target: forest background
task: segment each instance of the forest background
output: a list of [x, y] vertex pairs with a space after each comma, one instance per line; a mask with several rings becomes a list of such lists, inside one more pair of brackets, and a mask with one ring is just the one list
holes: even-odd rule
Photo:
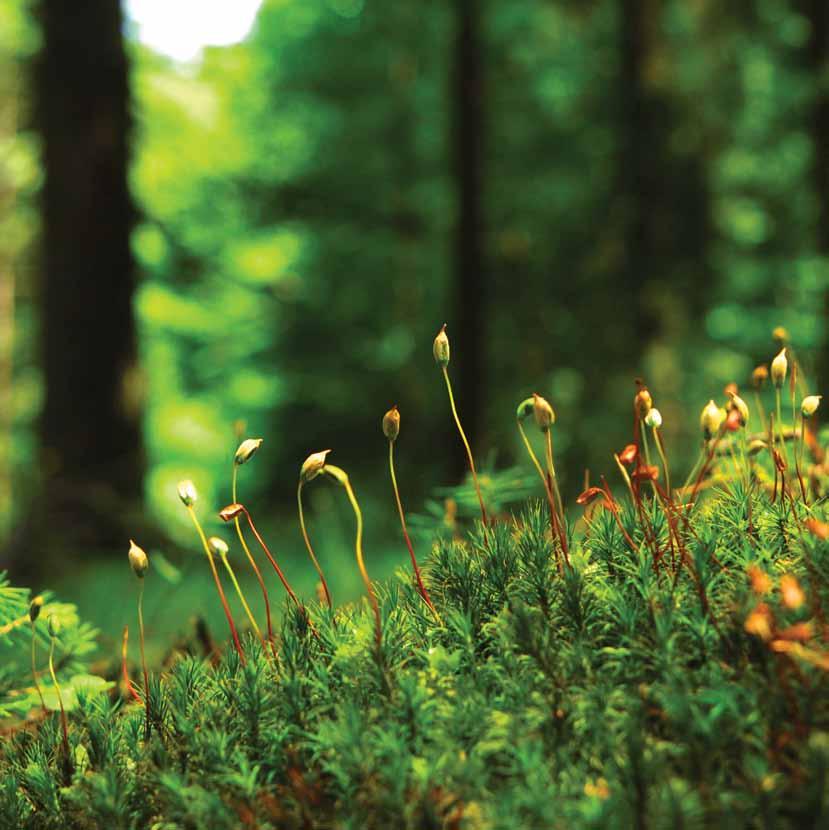
[[[148, 549], [163, 586], [147, 595], [150, 634], [180, 630], [196, 610], [218, 622], [222, 609], [199, 607], [209, 575], [175, 492], [179, 479], [193, 478], [211, 531], [220, 531], [215, 511], [229, 501], [230, 462], [240, 434], [265, 437], [263, 448], [240, 477], [243, 496], [306, 594], [314, 590], [294, 512], [298, 468], [308, 452], [330, 447], [355, 481], [369, 517], [366, 550], [375, 578], [406, 562], [391, 494], [380, 418], [396, 403], [404, 418], [396, 456], [403, 495], [425, 555], [434, 521], [448, 516], [444, 487], [463, 480], [464, 464], [430, 346], [439, 325], [448, 322], [459, 409], [483, 468], [496, 474], [502, 509], [534, 490], [514, 425], [515, 404], [536, 390], [557, 408], [556, 451], [566, 497], [575, 498], [586, 474], [612, 473], [610, 454], [629, 440], [634, 377], [645, 378], [665, 418], [664, 437], [679, 474], [698, 448], [696, 413], [730, 381], [746, 384], [754, 366], [772, 355], [772, 327], [786, 326], [805, 369], [818, 388], [829, 367], [829, 7], [821, 0], [714, 3], [707, 0], [394, 0], [264, 0], [247, 38], [176, 61], [140, 42], [138, 25], [116, 0], [4, 0], [0, 15], [0, 566], [36, 590], [48, 581], [116, 642], [124, 612], [107, 599], [127, 581], [126, 540], [135, 536]], [[349, 507], [322, 485], [309, 493], [309, 519], [320, 556], [342, 599], [359, 595], [359, 578], [351, 564]], [[472, 497], [457, 509], [475, 515]]]

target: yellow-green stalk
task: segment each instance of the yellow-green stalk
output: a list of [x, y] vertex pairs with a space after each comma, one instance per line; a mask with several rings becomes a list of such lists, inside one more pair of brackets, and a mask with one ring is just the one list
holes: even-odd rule
[[700, 454], [697, 459], [680, 491], [683, 500], [685, 493], [698, 474], [706, 459], [709, 444], [718, 433], [726, 418], [726, 412], [715, 404], [712, 398], [702, 410], [700, 417], [700, 426], [703, 436]]
[[242, 664], [245, 665], [245, 659], [234, 621], [223, 589], [207, 539], [195, 512], [193, 506], [198, 497], [194, 484], [189, 479], [179, 483], [178, 490], [179, 497], [186, 508], [193, 522], [201, 541], [210, 566], [219, 597], [232, 635], [234, 646]]
[[788, 361], [786, 355], [786, 349], [784, 346], [771, 363], [771, 376], [775, 390], [776, 415], [779, 440], [783, 457], [788, 462], [782, 423], [781, 400], [781, 390], [786, 378], [788, 367]]
[[[648, 468], [652, 467], [645, 420], [653, 410], [653, 398], [641, 379], [636, 379], [638, 390], [634, 400], [635, 426], [639, 432], [646, 464]], [[656, 482], [651, 478], [650, 483], [655, 497], [659, 496]], [[657, 415], [661, 424], [661, 414], [657, 411]]]
[[400, 430], [400, 413], [396, 405], [385, 413], [382, 422], [382, 430], [388, 442], [389, 450], [389, 465], [391, 481], [405, 542], [410, 556], [419, 593], [440, 624], [441, 620], [424, 584], [407, 529], [404, 512], [396, 478], [394, 460], [394, 446]]
[[[268, 636], [268, 641], [273, 645], [273, 634], [269, 599], [265, 583], [260, 570], [244, 538], [238, 516], [233, 519], [238, 538], [248, 560], [254, 572], [262, 594], [265, 607]], [[264, 439], [248, 439], [242, 442], [235, 453], [232, 468], [232, 497], [233, 503], [237, 503], [237, 471], [240, 466], [248, 461], [258, 450]]]
[[304, 484], [320, 475], [325, 465], [325, 457], [332, 451], [329, 449], [313, 453], [306, 458], [301, 467], [297, 490], [297, 501], [299, 521], [304, 542], [320, 581], [325, 599], [330, 610], [333, 606], [330, 592], [321, 567], [318, 561], [308, 535], [304, 517], [302, 494]]
[[264, 645], [265, 641], [252, 613], [237, 579], [234, 571], [228, 559], [228, 555], [229, 549], [227, 543], [219, 537], [215, 536], [208, 537], [208, 545], [214, 556], [219, 556], [229, 576], [251, 625], [254, 631]]
[[129, 626], [125, 625], [123, 629], [122, 638], [121, 660], [122, 664], [122, 678], [126, 689], [129, 694], [137, 703], [141, 703], [141, 698], [135, 690], [130, 678], [127, 664], [128, 652]]
[[219, 512], [220, 518], [226, 522], [243, 514], [246, 518], [249, 526], [259, 544], [278, 576], [289, 597], [296, 607], [302, 614], [315, 637], [320, 638], [307, 612], [288, 582], [284, 574], [255, 525], [250, 514], [243, 504], [236, 503], [227, 506]]
[[672, 498], [669, 468], [667, 459], [661, 437], [661, 430], [663, 421], [660, 411], [653, 406], [643, 420], [644, 426], [652, 429], [654, 437], [654, 441], [663, 466], [665, 481], [665, 490], [668, 500]]
[[551, 535], [553, 539], [555, 555], [560, 572], [562, 563], [559, 561], [558, 550], [555, 546], [555, 539], [556, 535], [561, 543], [563, 532], [559, 525], [557, 508], [551, 486], [551, 481], [544, 471], [535, 453], [523, 426], [524, 420], [534, 413], [535, 398], [531, 397], [521, 402], [516, 411], [516, 423], [523, 442], [530, 458], [541, 480], [548, 503], [551, 521]]
[[452, 414], [466, 452], [471, 473], [480, 508], [485, 534], [488, 526], [488, 518], [471, 449], [457, 412], [451, 383], [448, 373], [448, 366], [450, 359], [450, 345], [446, 331], [446, 324], [443, 324], [433, 343], [433, 355], [443, 374], [448, 394]]
[[819, 407], [822, 397], [821, 395], [811, 395], [806, 397], [802, 400], [801, 407], [801, 423], [799, 452], [798, 469], [799, 474], [802, 469], [803, 463], [803, 457], [805, 442], [805, 421], [813, 416]]
[[517, 426], [523, 442], [534, 466], [540, 477], [550, 500], [550, 508], [554, 509], [552, 494], [549, 488], [546, 476], [527, 436], [523, 426], [523, 421], [533, 413], [534, 398], [530, 397], [521, 402], [518, 407], [516, 413], [516, 418]]
[[382, 625], [379, 604], [364, 562], [362, 546], [363, 522], [362, 513], [346, 472], [335, 465], [325, 464], [321, 471], [331, 477], [345, 489], [350, 503], [355, 514], [357, 526], [356, 530], [355, 547], [356, 557], [359, 570], [364, 583], [375, 620], [375, 643], [379, 655], [382, 643]]
[[138, 580], [138, 600], [137, 605], [138, 615], [140, 652], [144, 685], [145, 727], [145, 738], [149, 739], [150, 731], [149, 708], [149, 683], [145, 652], [145, 634], [143, 614], [143, 600], [145, 580], [145, 575], [149, 567], [149, 561], [145, 551], [130, 539], [130, 547], [128, 553], [129, 563]]
[[[741, 458], [742, 464], [737, 466], [739, 471], [741, 468], [745, 475], [745, 485], [747, 489], [750, 483], [750, 471], [748, 463], [747, 444], [747, 426], [750, 416], [750, 411], [748, 405], [737, 393], [733, 391], [729, 393], [730, 400], [727, 408], [732, 412], [737, 412], [741, 434], [740, 445]], [[732, 445], [732, 455], [733, 453], [733, 443]]]
[[564, 509], [558, 485], [553, 457], [552, 426], [555, 422], [555, 413], [548, 401], [536, 393], [533, 393], [533, 414], [537, 425], [545, 437], [545, 450], [547, 473], [547, 479], [549, 483], [549, 487], [555, 499], [560, 537], [565, 562], [569, 567], [569, 557]]
[[58, 682], [54, 666], [54, 657], [55, 645], [60, 633], [60, 623], [58, 618], [53, 614], [48, 617], [47, 623], [50, 640], [49, 669], [58, 700], [60, 712], [62, 730], [63, 746], [65, 760], [68, 766], [70, 759], [70, 752], [68, 736], [68, 725], [60, 686]]
[[31, 629], [31, 667], [34, 684], [43, 710], [46, 711], [46, 707], [39, 681], [36, 666], [36, 622], [40, 614], [44, 601], [41, 596], [37, 596], [31, 601], [29, 609], [29, 618]]

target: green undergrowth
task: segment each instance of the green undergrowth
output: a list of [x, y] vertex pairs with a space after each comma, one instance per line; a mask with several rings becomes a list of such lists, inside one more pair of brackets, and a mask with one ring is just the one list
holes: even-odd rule
[[0, 828], [20, 828], [441, 828], [822, 827], [829, 823], [829, 679], [824, 612], [829, 595], [829, 543], [805, 523], [825, 520], [823, 505], [783, 500], [736, 484], [708, 495], [673, 531], [655, 500], [643, 498], [641, 511], [591, 505], [584, 528], [569, 529], [570, 568], [556, 562], [546, 507], [529, 501], [520, 513], [460, 538], [437, 537], [422, 572], [440, 619], [435, 619], [403, 568], [391, 580], [375, 583], [382, 614], [382, 647], [375, 648], [373, 615], [366, 601], [329, 611], [321, 605], [283, 609], [273, 655], [253, 636], [243, 636], [245, 664], [230, 646], [215, 660], [183, 652], [150, 678], [147, 738], [144, 705], [93, 689], [78, 688], [69, 716], [69, 758], [63, 754], [59, 716], [36, 717], [3, 735], [0, 753]]

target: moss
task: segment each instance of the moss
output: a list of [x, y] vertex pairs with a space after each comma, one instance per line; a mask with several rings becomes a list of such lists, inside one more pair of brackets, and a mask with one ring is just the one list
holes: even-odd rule
[[[59, 721], [53, 716], [3, 739], [0, 751], [0, 828], [416, 828], [822, 826], [828, 819], [825, 792], [829, 759], [829, 660], [823, 623], [829, 546], [800, 524], [807, 514], [824, 520], [823, 507], [775, 503], [760, 491], [747, 496], [736, 486], [708, 497], [671, 543], [670, 525], [656, 506], [621, 512], [621, 529], [609, 510], [598, 507], [583, 532], [571, 536], [571, 567], [558, 574], [546, 507], [530, 502], [514, 520], [501, 520], [483, 536], [480, 528], [463, 539], [437, 539], [422, 573], [443, 624], [436, 621], [407, 572], [376, 586], [383, 618], [383, 649], [375, 651], [373, 618], [366, 601], [330, 612], [323, 604], [308, 608], [318, 635], [313, 637], [302, 614], [287, 605], [277, 640], [277, 661], [255, 636], [243, 637], [246, 665], [227, 647], [218, 663], [182, 654], [150, 685], [151, 736], [145, 742], [142, 705], [79, 689], [69, 717], [72, 770], [63, 769]], [[782, 576], [793, 576], [805, 597], [799, 606], [779, 589]], [[757, 614], [768, 623], [763, 637], [751, 626]]]

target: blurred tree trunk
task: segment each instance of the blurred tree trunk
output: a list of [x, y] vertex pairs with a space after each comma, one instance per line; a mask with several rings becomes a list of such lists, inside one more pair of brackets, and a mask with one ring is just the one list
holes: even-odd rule
[[[41, 313], [41, 357], [46, 395], [39, 425], [41, 452], [42, 493], [36, 504], [30, 535], [49, 551], [86, 551], [125, 544], [122, 533], [125, 505], [135, 505], [140, 496], [142, 477], [141, 434], [135, 390], [135, 338], [132, 303], [135, 276], [129, 241], [134, 214], [127, 183], [130, 122], [128, 72], [122, 32], [123, 24], [120, 0], [87, 0], [77, 3], [60, 0], [39, 0], [34, 9], [42, 29], [42, 45], [35, 66], [34, 82], [36, 126], [40, 134], [45, 177], [41, 197], [42, 233], [40, 301]], [[132, 402], [128, 393], [128, 380], [133, 379]]]
[[618, 174], [623, 203], [623, 243], [622, 280], [633, 325], [632, 349], [637, 360], [647, 342], [656, 333], [655, 321], [643, 304], [643, 287], [646, 281], [656, 276], [659, 214], [657, 206], [661, 200], [661, 192], [666, 186], [664, 171], [658, 163], [662, 155], [657, 103], [649, 87], [647, 76], [653, 40], [660, 24], [662, 0], [620, 0], [619, 17], [620, 56], [619, 99], [622, 106]]
[[[448, 329], [452, 350], [451, 370], [463, 424], [474, 451], [480, 437], [483, 407], [486, 351], [486, 281], [483, 248], [483, 58], [480, 31], [480, 0], [457, 0], [457, 10], [452, 91], [454, 121], [453, 128], [453, 161], [458, 214], [455, 236], [454, 266], [455, 278], [454, 319]], [[456, 440], [455, 466], [460, 472], [467, 469], [466, 455]]]
[[[815, 233], [816, 250], [825, 260], [829, 259], [829, 4], [824, 0], [802, 0], [801, 10], [811, 25], [806, 54], [807, 67], [814, 85], [814, 94], [809, 123], [814, 152], [813, 159], [813, 171], [814, 187], [818, 202], [817, 221]], [[829, 291], [824, 300], [824, 318], [823, 345], [818, 367], [818, 384], [824, 383], [829, 374]]]

